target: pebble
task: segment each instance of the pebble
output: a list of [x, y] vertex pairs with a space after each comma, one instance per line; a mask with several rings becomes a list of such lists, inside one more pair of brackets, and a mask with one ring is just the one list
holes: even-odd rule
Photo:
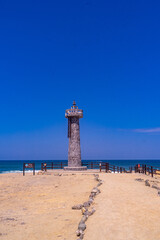
[[72, 206], [72, 209], [78, 210], [82, 209], [83, 205], [81, 204], [77, 204], [79, 205]]
[[145, 181], [141, 178], [136, 178], [135, 181], [139, 181], [140, 182]]
[[152, 188], [158, 189], [158, 187], [155, 183], [154, 185], [153, 183]]
[[90, 202], [88, 201], [89, 202], [84, 202], [83, 205], [85, 207], [89, 207], [90, 206]]
[[88, 217], [88, 216], [83, 215], [83, 216], [80, 222], [83, 223], [87, 221]]
[[151, 187], [150, 186], [149, 180], [145, 180], [145, 186]]
[[86, 224], [85, 223], [81, 223], [81, 221], [78, 226], [78, 229], [84, 231], [86, 228]]

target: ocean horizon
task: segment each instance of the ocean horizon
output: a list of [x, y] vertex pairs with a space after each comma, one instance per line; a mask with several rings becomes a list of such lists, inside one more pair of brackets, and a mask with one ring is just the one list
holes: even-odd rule
[[[35, 170], [37, 171], [41, 169], [41, 163], [45, 163], [53, 162], [53, 164], [60, 163], [62, 162], [63, 164], [67, 165], [68, 160], [0, 160], [0, 174], [7, 173], [22, 172], [23, 170], [23, 163], [35, 163]], [[82, 164], [85, 165], [87, 165], [91, 163], [91, 162], [96, 163], [107, 162], [113, 165], [120, 166], [118, 167], [123, 167], [127, 169], [132, 166], [133, 167], [137, 164], [144, 164], [152, 166], [156, 168], [160, 168], [160, 160], [82, 160]], [[32, 171], [32, 169], [25, 169], [28, 171]]]

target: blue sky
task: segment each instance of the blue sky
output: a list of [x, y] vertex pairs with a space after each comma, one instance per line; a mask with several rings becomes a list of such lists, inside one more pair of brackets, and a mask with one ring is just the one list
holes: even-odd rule
[[67, 121], [64, 116], [65, 109], [70, 107], [74, 98], [78, 106], [84, 110], [84, 118], [80, 120], [82, 159], [160, 159], [160, 93], [160, 29], [160, 5], [159, 1], [116, 1], [93, 1], [89, 0], [73, 1], [49, 1], [29, 1], [7, 1], [1, 0], [0, 5], [0, 126], [0, 159], [67, 159], [68, 144], [67, 133]]

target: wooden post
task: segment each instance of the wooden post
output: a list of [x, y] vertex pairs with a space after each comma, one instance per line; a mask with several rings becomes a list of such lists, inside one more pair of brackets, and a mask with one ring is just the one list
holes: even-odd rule
[[61, 163], [61, 170], [62, 168], [62, 161]]
[[106, 173], [107, 171], [107, 162], [106, 164]]
[[119, 174], [119, 167], [117, 165], [117, 171]]
[[135, 165], [135, 173], [137, 173], [137, 165]]
[[151, 175], [153, 178], [153, 167], [151, 165]]
[[120, 173], [122, 173], [122, 167], [120, 167]]
[[43, 167], [46, 173], [47, 169], [47, 165], [48, 164], [44, 163]]
[[25, 176], [25, 163], [23, 163], [23, 176]]
[[109, 163], [106, 163], [106, 172], [108, 172], [109, 168]]
[[99, 165], [100, 173], [101, 171], [101, 162]]
[[93, 169], [93, 162], [91, 162], [91, 169]]
[[52, 163], [52, 170], [53, 168], [53, 161]]
[[144, 167], [144, 172], [146, 176], [146, 164]]
[[35, 175], [35, 163], [33, 163], [33, 175]]

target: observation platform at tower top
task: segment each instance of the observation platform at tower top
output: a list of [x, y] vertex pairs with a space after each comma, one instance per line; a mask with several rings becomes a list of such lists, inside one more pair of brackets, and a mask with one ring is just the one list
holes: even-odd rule
[[73, 107], [72, 105], [71, 109], [67, 109], [65, 112], [65, 116], [66, 118], [73, 117], [83, 118], [83, 110], [82, 109], [78, 109], [78, 105], [77, 107], [75, 101], [73, 101]]

